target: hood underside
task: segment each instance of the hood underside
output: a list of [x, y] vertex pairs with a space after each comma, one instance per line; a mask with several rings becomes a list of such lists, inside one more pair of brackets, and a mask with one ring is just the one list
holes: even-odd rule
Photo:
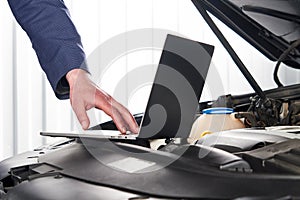
[[[272, 61], [278, 61], [279, 57], [290, 47], [292, 43], [300, 39], [300, 1], [296, 0], [217, 0], [192, 0], [196, 7], [200, 6], [211, 13], [238, 34]], [[300, 67], [300, 48], [298, 47], [285, 59], [284, 63], [291, 67], [299, 69]]]
[[250, 17], [277, 36], [285, 39], [286, 41], [291, 42], [296, 40], [300, 38], [300, 1], [294, 0], [229, 0], [243, 10], [243, 13]]

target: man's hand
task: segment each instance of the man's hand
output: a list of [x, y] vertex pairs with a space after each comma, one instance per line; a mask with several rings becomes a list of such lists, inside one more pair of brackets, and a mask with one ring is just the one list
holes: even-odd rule
[[90, 122], [88, 117], [86, 111], [94, 107], [104, 111], [108, 115], [112, 118], [116, 125], [119, 131], [124, 134], [128, 130], [134, 133], [138, 133], [138, 126], [135, 120], [129, 111], [122, 105], [115, 100], [109, 95], [98, 87], [89, 77], [89, 75], [86, 71], [79, 69], [73, 69], [67, 73], [66, 77], [70, 86], [70, 102], [73, 109], [83, 129], [86, 130], [89, 126]]

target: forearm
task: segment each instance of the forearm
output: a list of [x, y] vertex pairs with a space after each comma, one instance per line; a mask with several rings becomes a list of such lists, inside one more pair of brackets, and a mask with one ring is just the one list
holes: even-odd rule
[[69, 94], [69, 88], [68, 83], [65, 78], [66, 74], [73, 69], [80, 68], [87, 70], [87, 67], [85, 63], [85, 55], [82, 46], [80, 37], [69, 15], [67, 8], [61, 0], [8, 0], [10, 6], [18, 22], [27, 33], [31, 41], [40, 63], [47, 76], [50, 83], [57, 97], [61, 99], [67, 98]]

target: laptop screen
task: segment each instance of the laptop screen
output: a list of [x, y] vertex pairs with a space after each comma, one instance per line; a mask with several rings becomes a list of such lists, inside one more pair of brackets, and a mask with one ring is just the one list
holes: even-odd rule
[[139, 135], [138, 138], [148, 138], [152, 139], [165, 138], [186, 138], [189, 136], [190, 132], [203, 88], [210, 64], [212, 55], [214, 50], [213, 46], [172, 35], [168, 35], [165, 43], [150, 95], [146, 108]]

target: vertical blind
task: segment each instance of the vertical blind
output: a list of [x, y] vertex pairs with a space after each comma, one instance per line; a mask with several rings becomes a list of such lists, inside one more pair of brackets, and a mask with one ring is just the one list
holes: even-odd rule
[[[0, 160], [4, 159], [22, 152], [30, 150], [41, 145], [51, 142], [51, 139], [41, 137], [38, 133], [42, 130], [69, 131], [75, 129], [76, 120], [72, 111], [68, 100], [62, 101], [56, 99], [45, 76], [42, 71], [27, 35], [16, 22], [8, 6], [7, 1], [0, 1], [0, 115]], [[216, 82], [215, 75], [211, 70], [208, 75], [204, 93], [201, 98], [204, 99], [215, 98], [219, 95], [230, 93], [236, 94], [252, 92], [251, 88], [207, 25], [191, 2], [186, 0], [91, 0], [87, 1], [73, 0], [66, 0], [65, 2], [69, 8], [73, 20], [81, 36], [85, 51], [88, 56], [100, 45], [117, 35], [130, 31], [149, 28], [154, 29], [163, 29], [183, 35], [191, 39], [212, 44], [216, 47], [213, 59], [213, 64], [217, 73], [220, 77], [220, 81]], [[224, 25], [215, 19], [217, 23], [236, 51], [260, 85], [265, 89], [275, 87], [272, 77], [274, 63], [268, 60]], [[111, 86], [118, 77], [120, 69], [125, 73], [134, 66], [157, 63], [160, 55], [154, 48], [125, 55], [111, 64], [112, 68], [111, 75], [101, 80], [101, 87], [108, 92], [112, 92]], [[143, 106], [147, 100], [147, 96], [140, 91], [132, 99], [129, 105], [130, 111], [134, 113], [143, 111]], [[287, 83], [293, 83], [299, 81], [299, 73], [291, 73], [290, 69], [282, 68], [280, 77]], [[208, 89], [222, 85], [219, 93]], [[126, 37], [121, 45], [129, 44]], [[110, 119], [103, 117], [101, 121]]]

